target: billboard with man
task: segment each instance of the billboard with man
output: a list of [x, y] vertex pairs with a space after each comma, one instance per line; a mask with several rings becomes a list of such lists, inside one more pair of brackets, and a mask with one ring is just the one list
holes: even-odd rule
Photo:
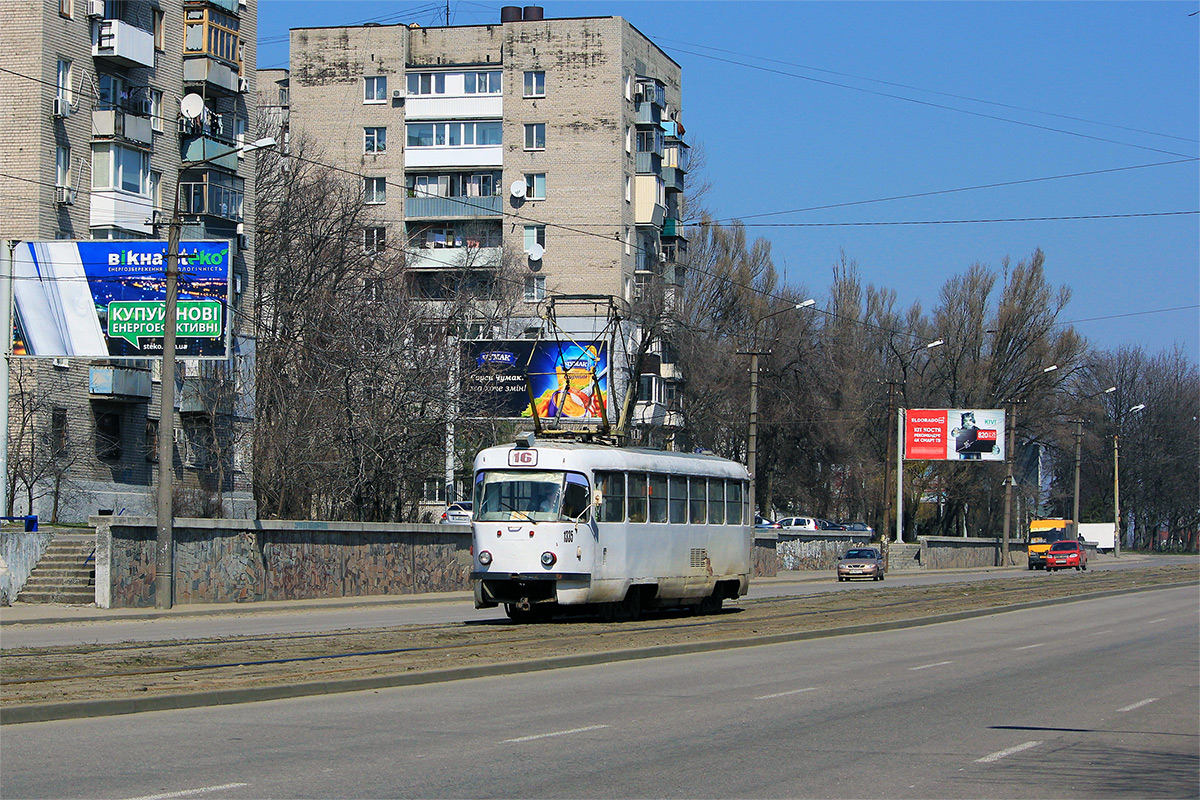
[[917, 409], [905, 411], [905, 460], [971, 460], [1004, 461], [1004, 411], [999, 409]]
[[[145, 358], [161, 357], [164, 324], [167, 242], [145, 240], [21, 241], [11, 250], [4, 248], [4, 259], [11, 258], [14, 318], [12, 355], [36, 357]], [[229, 337], [228, 310], [231, 298], [231, 244], [227, 241], [180, 242], [177, 314], [177, 357], [227, 358]]]

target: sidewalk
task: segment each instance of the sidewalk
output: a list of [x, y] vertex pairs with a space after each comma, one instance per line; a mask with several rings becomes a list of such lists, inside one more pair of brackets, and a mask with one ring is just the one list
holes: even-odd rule
[[[20, 603], [0, 608], [0, 626], [65, 624], [127, 620], [147, 620], [230, 614], [263, 614], [362, 607], [432, 603], [471, 603], [473, 594], [469, 591], [435, 593], [328, 598], [275, 601], [263, 601], [197, 604], [177, 604], [169, 609], [147, 608], [98, 608], [93, 605], [77, 605], [42, 603]], [[753, 578], [751, 586], [834, 581], [831, 569], [807, 571], [781, 571], [775, 576]], [[908, 570], [888, 574], [903, 575], [1005, 572], [1023, 572], [1021, 568], [979, 567], [941, 570]]]

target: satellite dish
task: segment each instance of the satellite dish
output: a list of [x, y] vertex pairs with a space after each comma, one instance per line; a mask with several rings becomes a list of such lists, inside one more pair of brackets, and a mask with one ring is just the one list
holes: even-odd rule
[[536, 244], [531, 245], [527, 252], [528, 256], [531, 261], [540, 262], [544, 254], [544, 248], [542, 245]]
[[520, 199], [526, 197], [527, 188], [524, 180], [518, 180], [513, 182], [510, 189], [511, 195], [515, 198]]
[[180, 102], [180, 111], [183, 116], [188, 119], [195, 119], [199, 117], [203, 111], [204, 107], [204, 100], [200, 95], [193, 93], [189, 93], [182, 98]]

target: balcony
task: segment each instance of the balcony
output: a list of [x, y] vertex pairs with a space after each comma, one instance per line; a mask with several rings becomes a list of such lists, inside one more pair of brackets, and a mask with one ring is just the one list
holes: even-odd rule
[[214, 183], [200, 182], [180, 182], [179, 187], [179, 206], [183, 215], [207, 215], [237, 222], [243, 222], [243, 206], [244, 194], [241, 190]]
[[666, 191], [671, 191], [680, 192], [684, 190], [686, 173], [677, 167], [663, 167], [661, 173]]
[[220, 378], [209, 376], [187, 376], [182, 380], [178, 402], [178, 410], [181, 415], [226, 415], [232, 413], [232, 390]]
[[89, 226], [93, 228], [117, 228], [151, 236], [153, 229], [149, 221], [153, 212], [153, 201], [149, 197], [122, 190], [102, 190], [92, 189], [89, 196]]
[[118, 109], [101, 109], [93, 111], [92, 117], [93, 127], [92, 140], [116, 138], [140, 145], [151, 145], [153, 140], [153, 133], [150, 116], [137, 115]]
[[[208, 164], [221, 167], [231, 171], [237, 171], [239, 164], [238, 152], [230, 149], [235, 145], [229, 142], [206, 135], [191, 137], [187, 136], [181, 137], [180, 153], [182, 162], [197, 162], [212, 159]], [[216, 158], [211, 157], [223, 154]]]
[[503, 145], [469, 145], [449, 147], [404, 147], [404, 167], [408, 170], [427, 168], [456, 167], [491, 167], [498, 168], [503, 166]]
[[502, 247], [480, 247], [476, 248], [454, 247], [452, 248], [419, 248], [407, 250], [408, 268], [416, 270], [432, 270], [495, 269], [501, 265]]
[[155, 67], [154, 37], [152, 32], [143, 30], [123, 21], [115, 19], [102, 19], [93, 24], [92, 55], [97, 58], [103, 58], [124, 67]]
[[226, 94], [236, 94], [243, 90], [239, 74], [235, 68], [217, 59], [208, 56], [201, 55], [197, 56], [184, 56], [184, 83], [202, 83], [211, 88], [216, 89]]
[[662, 169], [662, 158], [660, 154], [649, 152], [637, 152], [635, 162], [635, 171], [639, 174], [646, 174], [661, 175]]
[[111, 366], [90, 367], [89, 384], [89, 392], [91, 399], [98, 399], [138, 403], [150, 401], [152, 385], [150, 371], [146, 369]]
[[635, 110], [636, 116], [635, 123], [640, 126], [650, 125], [657, 126], [661, 126], [662, 122], [662, 107], [646, 100], [639, 103], [635, 104]]
[[404, 202], [404, 211], [406, 219], [428, 218], [436, 219], [500, 217], [503, 212], [503, 198], [499, 196], [465, 197], [407, 197]]
[[426, 119], [435, 120], [472, 119], [500, 119], [503, 113], [502, 96], [497, 94], [477, 94], [458, 97], [432, 96], [407, 96], [404, 107], [404, 117], [408, 121]]
[[681, 220], [670, 217], [665, 217], [663, 223], [662, 237], [667, 238], [683, 238], [685, 235], [685, 225]]

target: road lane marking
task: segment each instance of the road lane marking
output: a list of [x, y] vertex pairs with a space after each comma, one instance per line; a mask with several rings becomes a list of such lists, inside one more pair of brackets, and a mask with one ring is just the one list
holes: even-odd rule
[[596, 725], [579, 728], [542, 734], [532, 735], [505, 740], [501, 743], [521, 743], [541, 739], [597, 730], [609, 727], [608, 725]]
[[1046, 643], [1037, 643], [1039, 644], [1035, 644], [1019, 647], [1015, 650], [1023, 650], [1032, 649], [1044, 646]]
[[910, 668], [909, 667], [909, 671], [916, 671], [939, 666], [948, 665], [954, 663], [953, 661], [943, 661]]
[[247, 783], [230, 783], [228, 784], [199, 788], [139, 797], [135, 798], [130, 798], [127, 800], [166, 800], [200, 794], [244, 787], [250, 785]]
[[976, 763], [992, 763], [1014, 754], [1040, 745], [1041, 741], [1028, 741], [1028, 742], [1001, 750], [980, 758], [976, 759]]
[[1158, 623], [1167, 621], [1167, 618], [1157, 618], [1159, 619], [1152, 620], [1145, 624], [1156, 624]]
[[1156, 701], [1159, 698], [1148, 698], [1124, 707], [1117, 709], [1117, 713], [1131, 711], [1149, 704]]
[[1111, 633], [1111, 629], [1106, 629], [1108, 630], [1104, 630], [1087, 634], [1089, 636], [1097, 636], [1106, 634]]
[[809, 687], [756, 697], [755, 699], [758, 700], [772, 699], [792, 695], [816, 690], [817, 687]]

